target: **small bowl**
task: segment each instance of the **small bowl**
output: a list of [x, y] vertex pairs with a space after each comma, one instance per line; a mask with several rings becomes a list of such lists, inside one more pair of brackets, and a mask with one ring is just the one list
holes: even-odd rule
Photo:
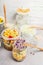
[[4, 22], [0, 23], [0, 25], [5, 23], [5, 21], [4, 17], [0, 16], [0, 19], [1, 17], [3, 21]]
[[0, 23], [0, 35], [3, 29], [4, 29], [4, 25], [5, 21], [4, 17], [0, 16], [1, 19], [2, 17], [3, 22]]

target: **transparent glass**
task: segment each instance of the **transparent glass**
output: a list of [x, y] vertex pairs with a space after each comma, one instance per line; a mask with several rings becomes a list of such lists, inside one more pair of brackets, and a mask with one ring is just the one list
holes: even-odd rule
[[[19, 38], [19, 34], [18, 35], [17, 37], [10, 38], [6, 37], [3, 34], [8, 29], [10, 29], [10, 30], [15, 30], [15, 28], [13, 29], [13, 28], [8, 28], [2, 31], [1, 35], [3, 39], [4, 46], [6, 49], [8, 49], [8, 50], [12, 50], [13, 43], [16, 41], [16, 39], [18, 39]], [[18, 30], [16, 30], [17, 32]], [[6, 33], [6, 35], [8, 34]], [[19, 33], [19, 32], [18, 32]], [[12, 34], [13, 35], [13, 34]]]
[[25, 49], [21, 51], [17, 49], [13, 48], [12, 54], [13, 58], [17, 61], [21, 61], [25, 59], [27, 54], [27, 49]]
[[23, 46], [24, 42], [25, 44], [26, 42], [24, 39], [20, 38], [19, 39], [18, 38], [16, 42], [15, 42], [13, 46], [12, 55], [15, 60], [20, 61], [24, 60], [27, 54], [27, 46]]
[[4, 47], [8, 50], [12, 50], [12, 46], [14, 42], [14, 40], [7, 40], [3, 39]]
[[[38, 43], [37, 34], [37, 29], [29, 29], [29, 27], [32, 27], [28, 25], [24, 25], [26, 26], [25, 29], [26, 31], [23, 30], [24, 26], [22, 28], [21, 26], [21, 37], [26, 40], [27, 43], [30, 44], [34, 45], [35, 47]], [[30, 51], [30, 52], [34, 53], [35, 48], [30, 46], [28, 46]], [[28, 30], [27, 29], [26, 27], [28, 27]], [[27, 31], [29, 30], [29, 32]]]
[[25, 24], [30, 24], [30, 19], [29, 14], [17, 14], [16, 19], [16, 24], [20, 30], [20, 26], [24, 25]]

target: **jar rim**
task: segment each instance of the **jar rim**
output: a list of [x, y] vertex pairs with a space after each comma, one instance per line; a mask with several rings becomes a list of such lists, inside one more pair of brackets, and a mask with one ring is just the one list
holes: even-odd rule
[[[15, 40], [20, 37], [20, 34], [19, 31], [17, 30], [19, 34], [19, 35], [16, 37], [15, 38], [7, 38], [7, 37], [5, 37], [3, 34], [5, 30], [10, 29], [12, 30], [15, 30], [11, 28], [6, 28], [5, 30], [2, 31], [1, 35], [3, 39], [5, 39], [5, 40]], [[16, 30], [16, 29], [15, 29]]]

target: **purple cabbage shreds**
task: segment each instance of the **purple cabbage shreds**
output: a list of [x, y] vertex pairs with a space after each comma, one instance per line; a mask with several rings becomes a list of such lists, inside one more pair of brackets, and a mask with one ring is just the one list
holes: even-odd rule
[[17, 43], [14, 45], [19, 45]]
[[18, 43], [24, 43], [26, 41], [22, 39], [18, 39], [17, 42]]
[[19, 43], [19, 41], [15, 42], [18, 43]]
[[15, 44], [15, 47], [19, 49], [20, 49], [20, 50], [25, 48], [25, 46], [23, 46], [23, 43], [26, 41], [22, 39], [18, 39]]
[[25, 41], [26, 40], [23, 40], [23, 44]]

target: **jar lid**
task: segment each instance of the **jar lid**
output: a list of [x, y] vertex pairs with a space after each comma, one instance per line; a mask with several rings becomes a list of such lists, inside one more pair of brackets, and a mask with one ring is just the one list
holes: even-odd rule
[[23, 14], [26, 14], [30, 12], [30, 9], [29, 8], [25, 9], [19, 8], [15, 11], [17, 11], [17, 13], [25, 15]]

